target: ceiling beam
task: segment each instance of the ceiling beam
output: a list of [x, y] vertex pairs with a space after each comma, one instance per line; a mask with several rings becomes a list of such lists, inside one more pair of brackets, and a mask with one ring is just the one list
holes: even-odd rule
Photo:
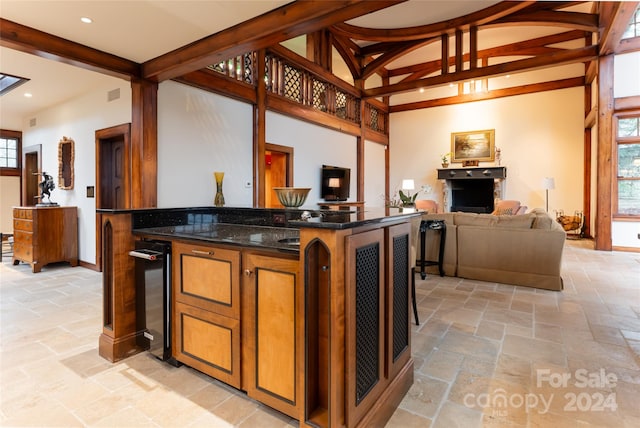
[[622, 36], [627, 28], [634, 13], [638, 6], [639, 2], [635, 1], [627, 2], [603, 2], [599, 4], [600, 10], [600, 24], [601, 28], [600, 37], [600, 51], [601, 55], [608, 55], [612, 53], [618, 52]]
[[132, 61], [47, 33], [4, 19], [0, 18], [0, 46], [75, 66], [115, 77], [129, 80], [140, 76], [140, 65]]
[[525, 85], [515, 87], [498, 89], [485, 92], [480, 92], [417, 102], [390, 106], [389, 112], [393, 113], [420, 109], [459, 104], [487, 100], [534, 93], [575, 87], [584, 86], [585, 82], [584, 77], [575, 77], [566, 79], [555, 81]]
[[593, 46], [550, 53], [545, 55], [482, 67], [471, 70], [467, 70], [410, 81], [404, 81], [397, 83], [363, 90], [363, 97], [366, 98], [386, 96], [428, 87], [440, 86], [455, 82], [499, 76], [518, 72], [529, 71], [580, 62], [590, 61], [598, 57], [598, 46]]
[[307, 0], [296, 1], [234, 26], [141, 64], [143, 78], [160, 81], [175, 78], [238, 55], [268, 47], [303, 34], [308, 34], [341, 22], [406, 1], [407, 0], [378, 0], [374, 1], [354, 0]]

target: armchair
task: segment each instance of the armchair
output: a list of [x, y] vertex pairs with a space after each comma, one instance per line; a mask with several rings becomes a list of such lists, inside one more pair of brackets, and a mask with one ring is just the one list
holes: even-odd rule
[[433, 214], [438, 213], [438, 204], [436, 201], [432, 200], [416, 200], [415, 203], [415, 208], [418, 210], [423, 210], [430, 214]]

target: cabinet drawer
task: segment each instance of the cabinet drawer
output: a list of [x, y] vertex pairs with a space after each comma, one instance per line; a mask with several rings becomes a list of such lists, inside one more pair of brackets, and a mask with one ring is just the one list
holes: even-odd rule
[[14, 245], [19, 244], [31, 246], [33, 245], [33, 233], [25, 231], [19, 230], [14, 230]]
[[240, 267], [240, 251], [215, 247], [176, 243], [173, 245], [174, 273], [174, 287], [177, 301], [194, 306], [226, 316], [239, 319], [241, 306], [239, 293]]
[[240, 348], [240, 321], [177, 302], [175, 308], [176, 318], [175, 344], [174, 355], [177, 360], [237, 388], [241, 387]]
[[13, 214], [14, 218], [25, 219], [32, 219], [33, 217], [33, 210], [29, 209], [21, 209], [17, 208], [13, 210]]
[[22, 243], [14, 242], [13, 249], [13, 255], [14, 259], [19, 260], [30, 263], [34, 261], [33, 256], [33, 249], [31, 245]]
[[33, 221], [31, 220], [19, 219], [14, 219], [13, 224], [14, 231], [23, 231], [32, 232], [33, 230]]

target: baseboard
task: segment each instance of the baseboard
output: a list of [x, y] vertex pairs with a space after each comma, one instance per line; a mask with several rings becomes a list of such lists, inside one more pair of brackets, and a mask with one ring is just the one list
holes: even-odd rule
[[96, 264], [94, 264], [80, 260], [79, 260], [78, 264], [82, 267], [98, 272], [100, 272]]

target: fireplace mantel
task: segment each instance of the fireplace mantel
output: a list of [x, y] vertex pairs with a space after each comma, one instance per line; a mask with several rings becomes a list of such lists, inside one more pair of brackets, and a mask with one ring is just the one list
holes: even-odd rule
[[445, 211], [492, 212], [495, 199], [501, 199], [504, 192], [504, 182], [507, 176], [506, 167], [500, 166], [490, 167], [448, 168], [442, 168], [437, 170], [438, 179], [443, 180], [443, 204]]
[[497, 167], [482, 167], [460, 168], [446, 168], [438, 169], [438, 179], [446, 180], [463, 179], [486, 179], [490, 178], [499, 179], [505, 179], [507, 175], [506, 167], [501, 166]]

